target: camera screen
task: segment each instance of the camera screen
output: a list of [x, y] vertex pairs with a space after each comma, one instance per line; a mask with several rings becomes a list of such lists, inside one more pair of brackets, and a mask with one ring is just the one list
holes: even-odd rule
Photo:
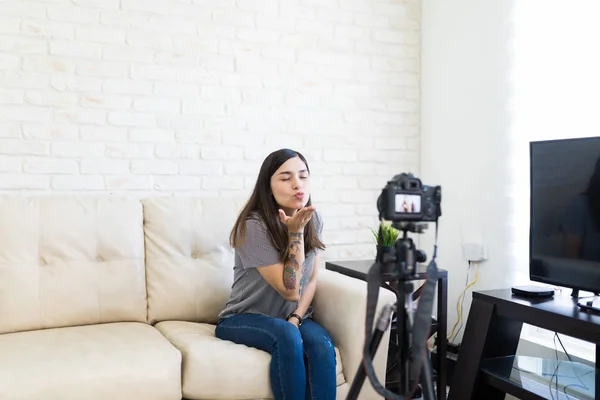
[[421, 195], [405, 194], [396, 194], [395, 199], [395, 213], [421, 213]]

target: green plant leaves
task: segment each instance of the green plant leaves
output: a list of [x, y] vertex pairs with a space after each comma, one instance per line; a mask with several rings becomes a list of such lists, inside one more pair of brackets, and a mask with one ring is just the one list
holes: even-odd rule
[[[382, 247], [394, 247], [396, 241], [398, 237], [400, 232], [396, 229], [392, 227], [390, 223], [384, 223], [381, 225], [382, 237]], [[379, 243], [378, 231], [371, 229], [373, 235], [376, 243]]]

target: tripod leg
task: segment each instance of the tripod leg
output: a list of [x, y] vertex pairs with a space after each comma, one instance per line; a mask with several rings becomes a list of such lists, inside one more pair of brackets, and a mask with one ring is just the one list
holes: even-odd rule
[[[360, 391], [364, 382], [366, 378], [366, 373], [365, 368], [363, 363], [361, 363], [354, 378], [351, 386], [348, 393], [347, 398], [349, 400], [357, 399]], [[376, 330], [373, 335], [369, 347], [369, 352], [372, 358], [374, 357], [383, 335], [383, 332]]]
[[[390, 305], [386, 305], [382, 310], [379, 319], [377, 320], [375, 330], [372, 335], [368, 350], [372, 360], [374, 358], [382, 338], [383, 334], [389, 325], [392, 312], [394, 307]], [[353, 400], [357, 399], [366, 377], [367, 376], [363, 358], [363, 361], [359, 367], [350, 388], [346, 400]]]
[[410, 390], [410, 345], [409, 341], [410, 339], [408, 314], [404, 311], [404, 321], [402, 327], [402, 340], [400, 344], [401, 348], [400, 354], [401, 358], [399, 363], [400, 381], [400, 385], [398, 393], [405, 394]]

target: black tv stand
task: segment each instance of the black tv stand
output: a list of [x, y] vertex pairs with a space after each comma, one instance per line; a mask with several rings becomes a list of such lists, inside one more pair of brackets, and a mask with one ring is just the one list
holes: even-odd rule
[[[559, 398], [553, 389], [546, 383], [535, 386], [520, 367], [520, 357], [516, 353], [523, 323], [528, 324], [596, 344], [596, 368], [578, 363], [577, 368], [588, 368], [586, 372], [576, 374], [579, 378], [591, 380], [586, 398], [600, 399], [600, 313], [585, 310], [578, 306], [578, 300], [565, 294], [558, 294], [551, 298], [532, 298], [513, 296], [510, 289], [473, 292], [473, 298], [455, 370], [461, 372], [453, 374], [448, 400], [477, 400], [485, 398], [493, 400], [503, 400], [506, 394], [510, 394], [520, 399], [540, 399]], [[563, 385], [560, 392], [566, 387], [562, 373], [558, 385]], [[568, 383], [569, 389], [573, 389], [573, 383]], [[542, 363], [548, 360], [540, 359]], [[573, 399], [579, 397], [569, 396]]]
[[571, 295], [572, 298], [576, 300], [579, 307], [582, 311], [587, 312], [600, 312], [600, 293], [593, 292], [594, 296], [586, 297], [579, 297], [579, 289], [573, 289]]
[[[571, 297], [578, 299], [579, 297], [579, 289], [573, 289], [571, 295]], [[594, 292], [595, 297], [596, 296], [600, 296], [600, 293], [596, 292]]]
[[577, 303], [582, 312], [593, 312], [600, 313], [600, 296], [594, 295], [596, 296], [584, 298], [586, 297], [581, 298], [581, 297], [577, 299]]

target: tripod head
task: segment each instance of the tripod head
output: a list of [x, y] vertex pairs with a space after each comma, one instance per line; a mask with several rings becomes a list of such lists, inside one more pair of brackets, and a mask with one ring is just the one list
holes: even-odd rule
[[377, 249], [376, 261], [382, 264], [382, 271], [396, 280], [401, 281], [417, 275], [417, 263], [424, 263], [427, 259], [427, 255], [423, 250], [417, 249], [412, 238], [408, 237], [408, 232], [419, 233], [423, 233], [427, 228], [427, 223], [411, 222], [393, 222], [391, 226], [402, 232], [402, 236], [394, 242], [394, 247], [384, 247], [378, 244]]

